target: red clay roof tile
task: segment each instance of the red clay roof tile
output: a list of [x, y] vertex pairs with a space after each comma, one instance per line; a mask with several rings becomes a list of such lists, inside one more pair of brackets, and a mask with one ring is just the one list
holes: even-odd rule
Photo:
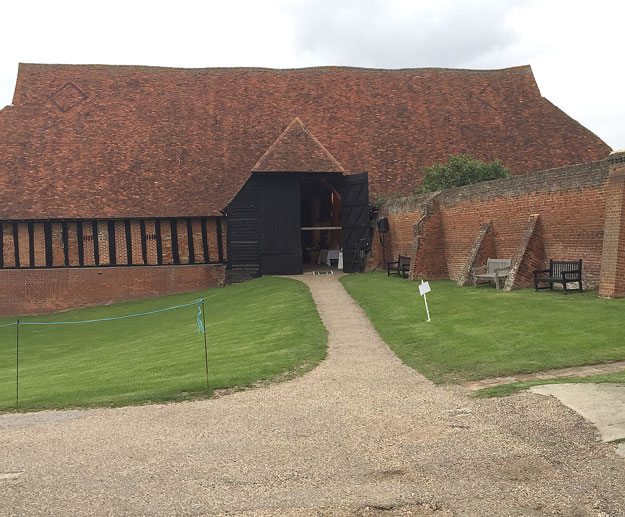
[[408, 192], [418, 185], [424, 166], [445, 160], [449, 154], [469, 152], [482, 159], [500, 158], [515, 174], [601, 159], [608, 155], [610, 148], [600, 139], [541, 97], [529, 66], [487, 71], [436, 69], [384, 70], [333, 67], [286, 70], [258, 69], [182, 69], [129, 66], [20, 64], [13, 106], [0, 111], [0, 219], [63, 218], [154, 217], [218, 215], [248, 177], [255, 164], [295, 117], [300, 116], [321, 144], [349, 172], [369, 171], [371, 193]]
[[254, 166], [251, 172], [345, 172], [343, 168], [319, 141], [311, 134], [298, 117], [296, 117]]

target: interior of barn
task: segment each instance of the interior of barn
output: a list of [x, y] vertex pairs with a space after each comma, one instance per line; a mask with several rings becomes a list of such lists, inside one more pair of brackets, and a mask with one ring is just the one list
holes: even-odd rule
[[341, 222], [340, 215], [341, 197], [336, 187], [329, 181], [323, 178], [311, 178], [301, 180], [301, 232], [303, 263], [305, 267], [320, 265], [333, 266], [338, 263], [338, 254], [341, 247]]

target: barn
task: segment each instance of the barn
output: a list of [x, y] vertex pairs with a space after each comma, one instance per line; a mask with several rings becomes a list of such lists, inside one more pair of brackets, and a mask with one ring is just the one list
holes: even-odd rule
[[382, 70], [336, 67], [283, 70], [242, 68], [182, 69], [134, 66], [20, 64], [13, 103], [0, 111], [0, 314], [32, 313], [186, 290], [269, 274], [298, 274], [324, 250], [342, 250], [345, 271], [357, 268], [358, 251], [369, 232], [369, 202], [382, 194], [408, 193], [418, 186], [424, 166], [443, 161], [449, 154], [470, 153], [484, 160], [501, 159], [515, 175], [604, 159], [611, 150], [604, 142], [542, 97], [529, 66], [487, 71], [439, 69]]

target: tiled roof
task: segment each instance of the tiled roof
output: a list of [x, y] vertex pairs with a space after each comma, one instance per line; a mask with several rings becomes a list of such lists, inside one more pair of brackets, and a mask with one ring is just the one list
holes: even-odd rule
[[[156, 217], [217, 215], [242, 185], [260, 159], [294, 118], [298, 116], [323, 147], [348, 172], [369, 171], [371, 193], [408, 192], [418, 184], [424, 166], [444, 160], [449, 154], [469, 152], [482, 159], [500, 158], [515, 174], [604, 158], [611, 151], [607, 145], [540, 95], [529, 66], [489, 71], [434, 69], [383, 70], [331, 67], [288, 70], [256, 69], [180, 69], [125, 66], [21, 64], [12, 107], [0, 111], [0, 219], [57, 218]], [[264, 159], [274, 169], [277, 153]]]
[[311, 134], [297, 116], [254, 166], [251, 172], [344, 172], [343, 168], [319, 141]]

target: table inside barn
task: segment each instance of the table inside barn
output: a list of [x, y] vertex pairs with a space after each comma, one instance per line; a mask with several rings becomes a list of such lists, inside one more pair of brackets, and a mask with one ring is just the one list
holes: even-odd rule
[[343, 255], [342, 251], [338, 250], [333, 250], [321, 249], [320, 252], [318, 262], [320, 264], [325, 264], [332, 267], [332, 261], [335, 261], [338, 269], [342, 269], [343, 265]]
[[[343, 269], [343, 254], [341, 250], [320, 249], [317, 264], [325, 264], [331, 267], [334, 261], [338, 269]], [[312, 227], [301, 227], [302, 231], [337, 230], [342, 230], [341, 226], [316, 226]]]

